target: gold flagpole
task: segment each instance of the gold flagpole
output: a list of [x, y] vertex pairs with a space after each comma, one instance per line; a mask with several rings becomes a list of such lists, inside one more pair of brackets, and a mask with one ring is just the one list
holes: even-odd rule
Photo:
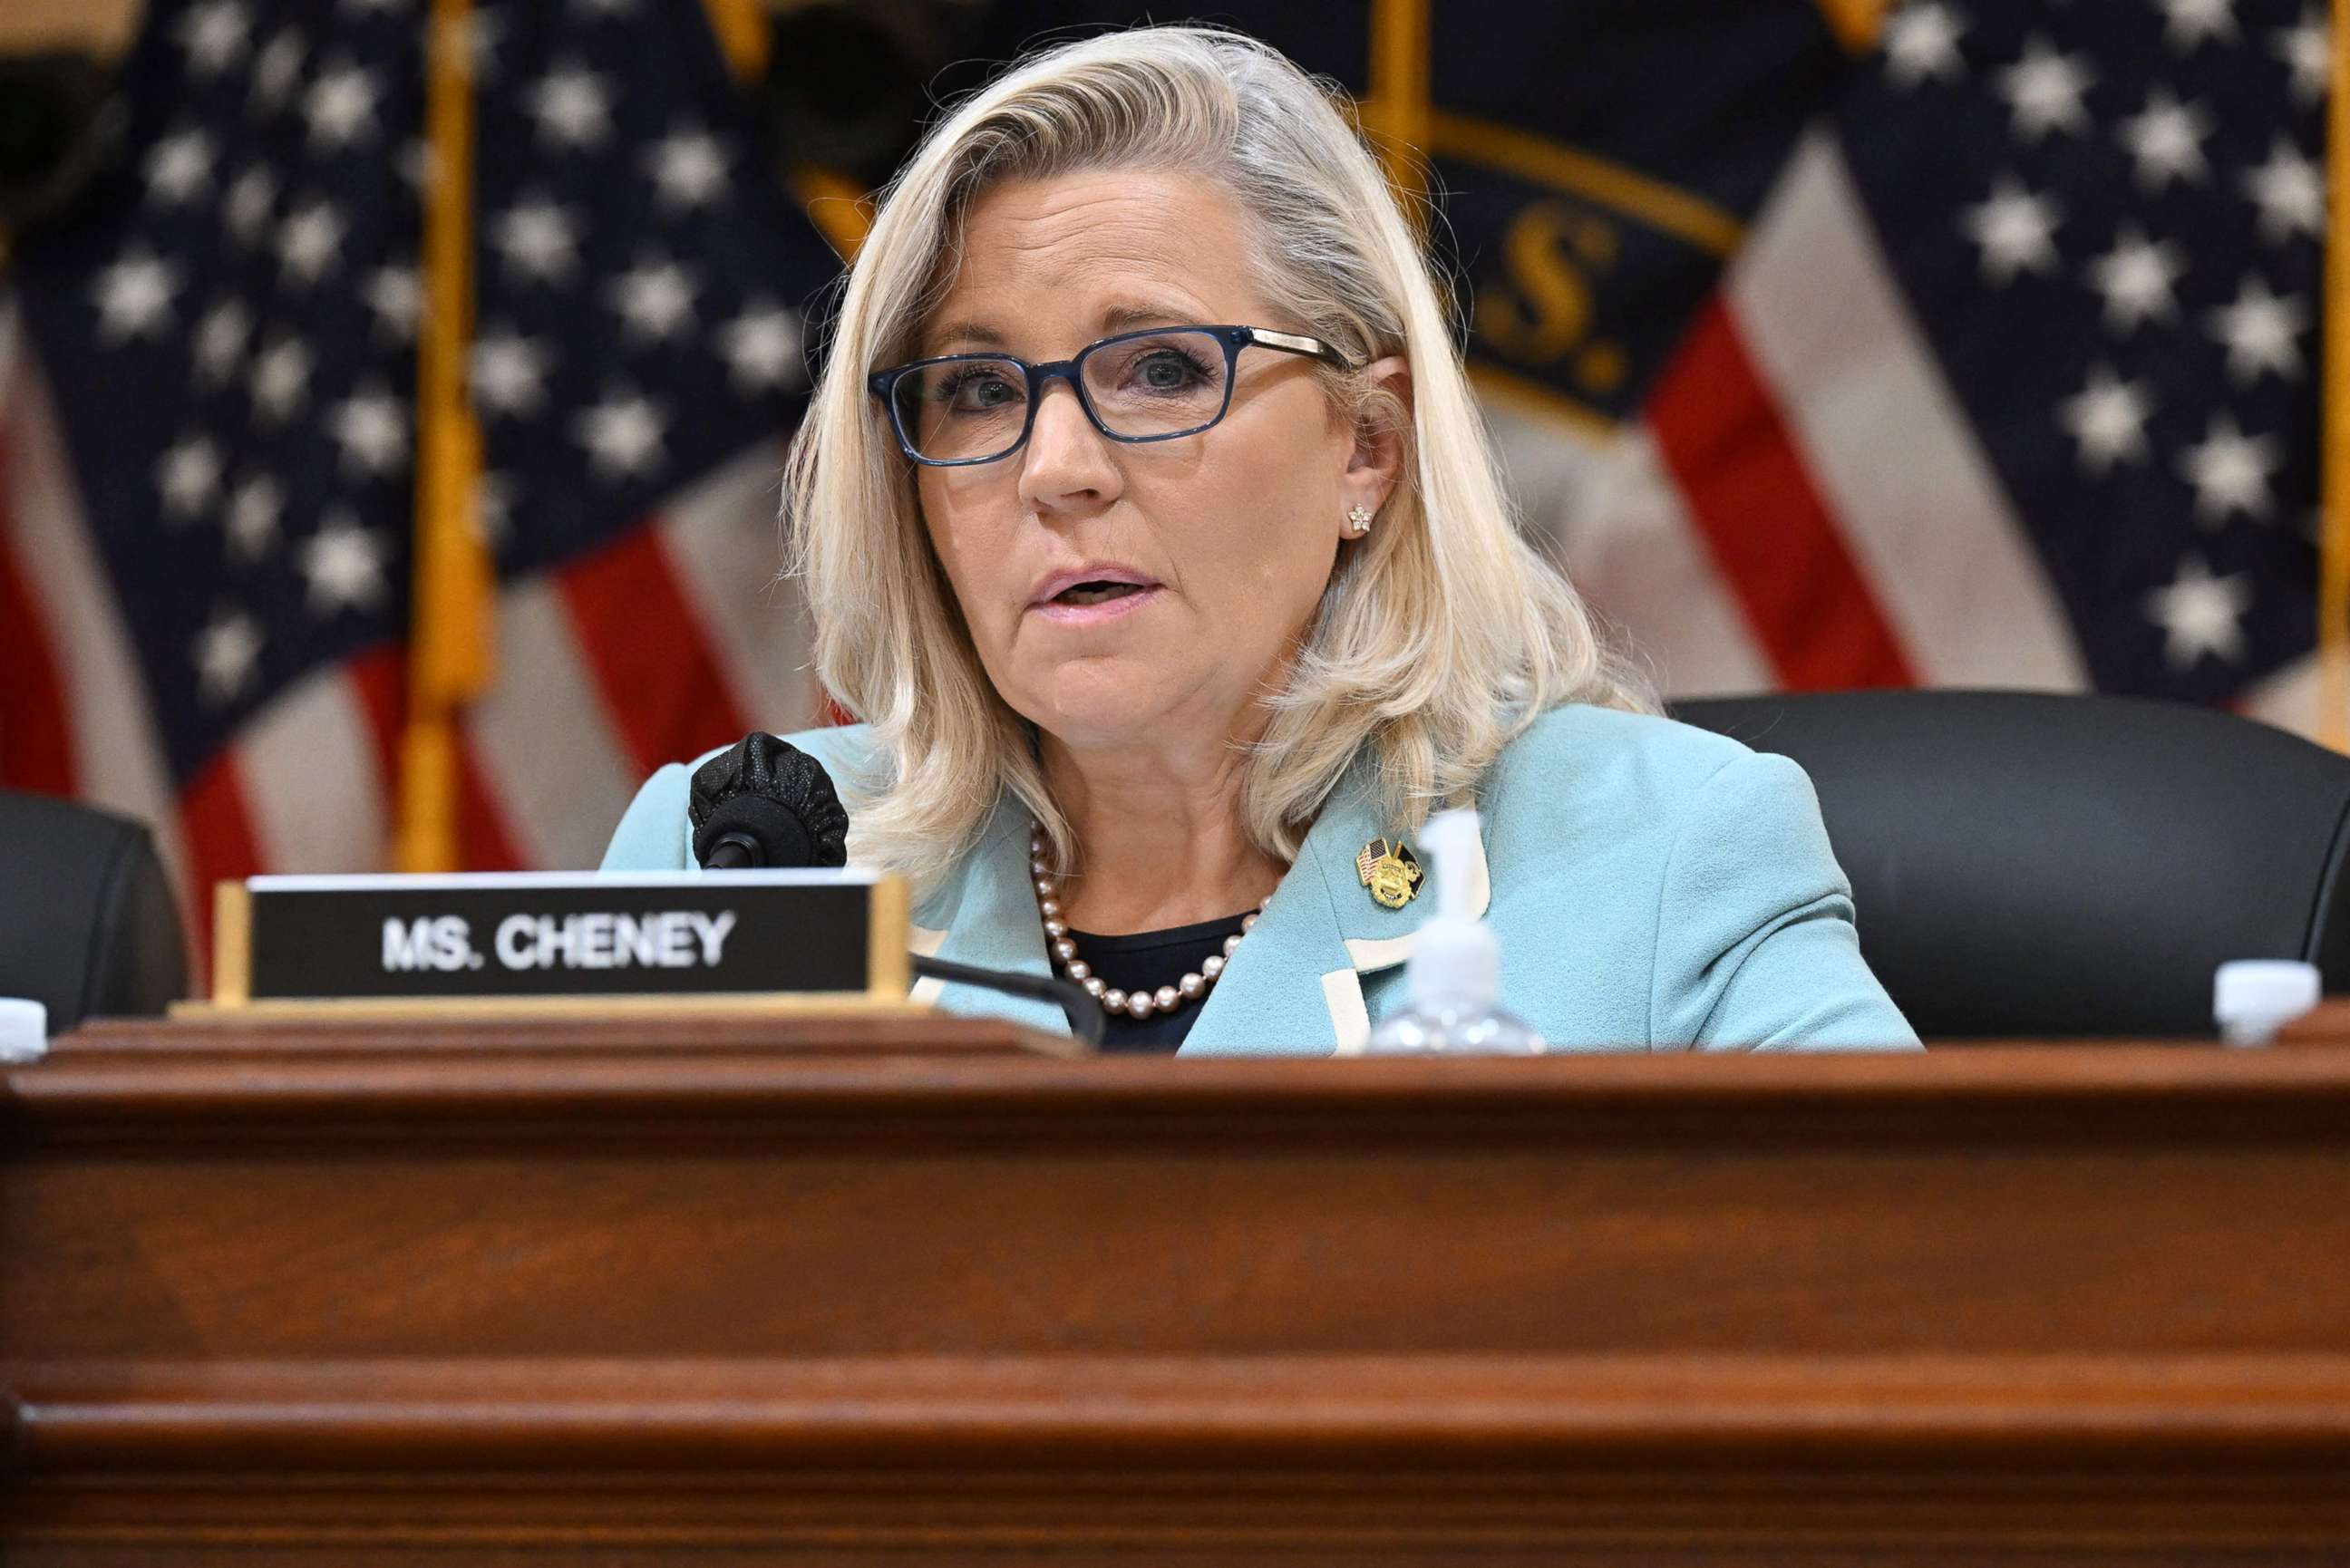
[[1425, 222], [1418, 199], [1425, 194], [1420, 164], [1430, 153], [1430, 22], [1428, 0], [1371, 0], [1368, 94], [1362, 107], [1363, 119], [1375, 136], [1390, 181], [1417, 229]]
[[2350, 5], [2334, 0], [2330, 34], [2331, 66], [2326, 158], [2328, 193], [2323, 321], [2323, 352], [2320, 584], [2318, 598], [2318, 740], [2336, 751], [2350, 750]]
[[423, 327], [420, 334], [417, 389], [418, 453], [407, 719], [403, 734], [395, 864], [405, 872], [447, 870], [458, 865], [459, 774], [456, 728], [463, 707], [488, 688], [494, 667], [494, 573], [477, 523], [481, 439], [465, 389], [464, 359], [473, 327], [472, 232], [473, 112], [469, 0], [433, 0], [429, 21]]

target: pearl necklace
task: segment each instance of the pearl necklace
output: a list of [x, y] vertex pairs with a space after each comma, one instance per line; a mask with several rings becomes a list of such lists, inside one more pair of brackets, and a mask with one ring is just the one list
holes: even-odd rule
[[1130, 993], [1105, 983], [1079, 956], [1058, 900], [1057, 880], [1052, 876], [1042, 829], [1032, 827], [1030, 865], [1042, 923], [1055, 966], [1066, 978], [1079, 984], [1109, 1013], [1122, 1012], [1139, 1022], [1159, 1012], [1168, 1012], [1203, 998], [1213, 986], [1246, 933], [1253, 928], [1271, 897], [1259, 901], [1256, 909], [1243, 917], [1241, 932], [1225, 938], [1222, 954], [1208, 957], [1198, 971], [1184, 973], [1174, 984], [1160, 986], [1155, 992], [1139, 989]]

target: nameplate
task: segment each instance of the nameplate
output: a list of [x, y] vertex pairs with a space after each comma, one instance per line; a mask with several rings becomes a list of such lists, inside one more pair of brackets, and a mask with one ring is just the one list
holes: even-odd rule
[[574, 1002], [642, 997], [754, 1000], [793, 1006], [906, 1003], [908, 979], [906, 898], [900, 879], [853, 869], [639, 874], [529, 873], [421, 876], [265, 876], [217, 887], [213, 1005]]

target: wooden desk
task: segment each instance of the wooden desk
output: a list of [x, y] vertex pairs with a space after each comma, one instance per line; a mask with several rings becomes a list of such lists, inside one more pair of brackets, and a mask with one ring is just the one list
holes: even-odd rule
[[1915, 1057], [1242, 1063], [1029, 1059], [982, 1031], [953, 1053], [846, 1055], [765, 1028], [289, 1035], [161, 1026], [86, 1034], [0, 1081], [0, 1384], [11, 1428], [0, 1550], [11, 1568], [331, 1564], [1319, 1564], [2339, 1563], [2350, 1558], [2350, 1051], [1987, 1050]]

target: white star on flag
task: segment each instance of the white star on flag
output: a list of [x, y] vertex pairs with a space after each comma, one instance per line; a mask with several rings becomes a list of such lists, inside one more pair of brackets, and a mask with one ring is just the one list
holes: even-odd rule
[[2085, 130], [2089, 121], [2084, 96], [2097, 78], [2084, 57], [2060, 54], [2042, 36], [2029, 39], [2022, 60], [1998, 73], [1999, 90], [2010, 104], [2014, 135], [2024, 141], [2036, 141], [2052, 130], [2077, 133]]
[[669, 258], [646, 259], [617, 280], [608, 293], [608, 300], [622, 319], [627, 335], [633, 339], [659, 341], [674, 336], [690, 322], [697, 286], [689, 273]]
[[413, 266], [380, 266], [370, 276], [361, 293], [375, 317], [378, 334], [391, 340], [403, 342], [412, 340], [421, 317], [422, 301], [420, 280]]
[[544, 346], [504, 328], [492, 328], [477, 338], [471, 359], [471, 386], [477, 403], [488, 410], [503, 415], [525, 416], [539, 411], [547, 400], [544, 380], [551, 367], [551, 357]]
[[346, 224], [330, 203], [316, 200], [288, 216], [278, 229], [278, 250], [281, 260], [281, 276], [315, 285], [336, 265], [346, 234]]
[[109, 346], [161, 335], [169, 326], [171, 304], [181, 285], [176, 268], [144, 248], [128, 254], [101, 271], [92, 296], [99, 314], [99, 335]]
[[2154, 400], [2141, 381], [2122, 382], [2107, 367], [2098, 366], [2090, 372], [2087, 387], [2062, 403], [2062, 424], [2076, 441], [2081, 466], [2091, 473], [2105, 474], [2118, 462], [2145, 460], [2148, 451], [2145, 427], [2153, 411]]
[[403, 405], [379, 385], [358, 393], [338, 405], [331, 418], [330, 431], [342, 452], [343, 464], [368, 475], [383, 475], [396, 472], [408, 456], [408, 419]]
[[2167, 17], [2166, 38], [2172, 47], [2182, 55], [2191, 53], [2206, 41], [2230, 42], [2240, 36], [2233, 12], [2234, 0], [2158, 0]]
[[242, 172], [231, 185], [224, 211], [229, 232], [240, 244], [254, 245], [265, 231], [275, 209], [276, 192], [275, 180], [266, 170], [255, 166]]
[[305, 46], [299, 34], [290, 27], [280, 30], [264, 48], [254, 68], [251, 101], [258, 110], [272, 111], [284, 107], [300, 74]]
[[505, 36], [505, 20], [495, 12], [477, 8], [470, 14], [467, 26], [467, 44], [472, 75], [477, 86], [487, 84], [496, 78], [500, 69], [498, 50]]
[[2133, 463], [2146, 456], [2146, 421], [2155, 414], [2155, 399], [2139, 381], [2124, 381], [2101, 364], [2089, 373], [2089, 385], [2064, 400], [2064, 426], [2080, 446], [2080, 466], [2101, 476], [2117, 463]]
[[210, 183], [214, 156], [210, 139], [201, 130], [191, 130], [159, 140], [150, 151], [143, 167], [150, 200], [165, 204], [184, 204], [203, 192]]
[[596, 473], [608, 481], [646, 474], [659, 464], [666, 421], [650, 401], [638, 395], [614, 393], [580, 413], [574, 424], [577, 439], [588, 450]]
[[735, 386], [745, 393], [795, 385], [804, 375], [802, 328], [797, 315], [768, 300], [757, 301], [720, 331], [720, 344]]
[[541, 140], [565, 149], [592, 149], [599, 146], [611, 135], [609, 92], [598, 76], [577, 65], [564, 65], [554, 69], [529, 91], [529, 111], [538, 123]]
[[2322, 176], [2316, 165], [2286, 139], [2277, 139], [2268, 161], [2245, 174], [2242, 187], [2261, 211], [2260, 227], [2262, 237], [2274, 244], [2289, 240], [2298, 233], [2315, 238], [2323, 233], [2325, 197]]
[[263, 351], [256, 362], [252, 392], [256, 415], [267, 422], [278, 423], [289, 417], [306, 391], [312, 367], [309, 354], [298, 339], [282, 337]]
[[347, 513], [338, 512], [330, 515], [318, 533], [302, 545], [299, 568], [308, 584], [307, 604], [314, 614], [330, 615], [345, 609], [371, 607], [382, 602], [389, 589], [383, 572], [385, 547], [373, 533], [359, 526]]
[[2061, 211], [2052, 197], [2032, 194], [2012, 175], [2000, 176], [1988, 201], [1963, 212], [1960, 229], [1981, 247], [1981, 268], [1988, 281], [2007, 285], [2022, 272], [2054, 272], [2059, 261], [2053, 235], [2062, 222]]
[[2328, 90], [2330, 73], [2330, 28], [2321, 13], [2311, 9], [2293, 27], [2277, 31], [2272, 36], [2272, 52], [2287, 64], [2291, 78], [2291, 90], [2296, 101], [2307, 107], [2323, 102]]
[[2275, 296], [2258, 275], [2247, 275], [2234, 301], [2208, 316], [2212, 336], [2227, 348], [2230, 377], [2240, 383], [2251, 383], [2267, 372], [2287, 380], [2298, 379], [2303, 368], [2297, 339], [2309, 324], [2308, 312], [2298, 297]]
[[724, 154], [717, 140], [699, 129], [678, 131], [653, 145], [643, 156], [643, 164], [653, 180], [660, 205], [671, 211], [689, 210], [703, 206], [725, 190], [728, 178]]
[[577, 223], [561, 206], [543, 197], [528, 196], [499, 217], [493, 225], [492, 244], [500, 252], [507, 268], [524, 277], [548, 283], [560, 283], [577, 268], [579, 238]]
[[2205, 439], [2180, 454], [2179, 472], [2197, 491], [2196, 515], [2208, 527], [2218, 527], [2232, 514], [2240, 513], [2256, 519], [2266, 518], [2273, 504], [2267, 482], [2281, 462], [2272, 437], [2244, 435], [2228, 413], [2214, 414]]
[[194, 363], [202, 381], [216, 386], [228, 382], [241, 367], [252, 326], [248, 312], [239, 299], [231, 296], [212, 307], [200, 321], [194, 337]]
[[2127, 334], [2149, 319], [2172, 320], [2178, 312], [2172, 287], [2187, 270], [2186, 252], [2175, 244], [2151, 242], [2135, 227], [2126, 227], [2117, 237], [2112, 251], [2090, 264], [2092, 286], [2104, 296], [2106, 325], [2117, 334]]
[[168, 515], [185, 521], [200, 515], [216, 497], [223, 472], [219, 453], [213, 441], [202, 436], [192, 436], [167, 450], [159, 466], [157, 479]]
[[303, 112], [308, 125], [308, 140], [314, 150], [324, 151], [340, 151], [373, 133], [379, 91], [370, 74], [342, 62], [316, 78], [306, 96]]
[[2181, 104], [2166, 88], [2150, 88], [2145, 108], [2138, 115], [2122, 120], [2120, 139], [2134, 160], [2137, 182], [2146, 190], [2158, 192], [2174, 182], [2197, 183], [2209, 177], [2209, 166], [2201, 145], [2215, 129], [2210, 114], [2199, 104]]
[[1945, 5], [1928, 3], [1901, 5], [1885, 24], [1884, 45], [1887, 75], [1898, 85], [1908, 88], [1929, 79], [1958, 79], [1963, 72], [1963, 60], [1958, 46], [1966, 29]]
[[2147, 616], [2166, 633], [2165, 657], [2173, 669], [2188, 670], [2207, 655], [2235, 663], [2244, 655], [2241, 619], [2252, 601], [2252, 592], [2241, 573], [2215, 578], [2201, 560], [2191, 555], [2182, 559], [2176, 580], [2168, 587], [2149, 591], [2145, 601]]
[[220, 612], [198, 637], [193, 654], [201, 694], [207, 701], [217, 704], [233, 699], [252, 679], [263, 642], [261, 631], [252, 618], [241, 612]]
[[173, 36], [186, 53], [191, 74], [201, 78], [214, 78], [235, 64], [245, 51], [251, 21], [237, 0], [213, 0], [188, 9], [180, 19]]
[[264, 558], [275, 544], [284, 506], [283, 492], [275, 481], [265, 474], [253, 476], [239, 485], [232, 496], [227, 510], [225, 531], [230, 549], [240, 559], [249, 563]]

